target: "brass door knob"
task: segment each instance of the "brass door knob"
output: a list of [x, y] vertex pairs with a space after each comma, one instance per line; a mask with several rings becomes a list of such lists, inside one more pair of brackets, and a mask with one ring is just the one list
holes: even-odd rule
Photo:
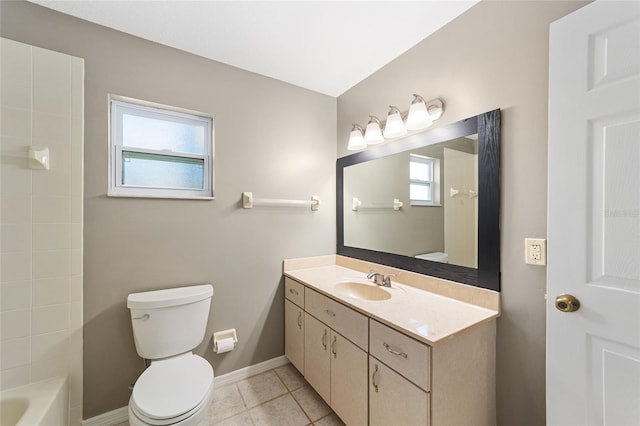
[[555, 300], [555, 307], [559, 310], [563, 312], [572, 312], [577, 311], [580, 307], [580, 303], [578, 299], [572, 295], [568, 294], [562, 294], [557, 296]]

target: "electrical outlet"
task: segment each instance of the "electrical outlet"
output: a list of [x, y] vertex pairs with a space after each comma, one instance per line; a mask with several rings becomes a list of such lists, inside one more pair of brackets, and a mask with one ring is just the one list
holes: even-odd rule
[[546, 266], [546, 239], [525, 238], [525, 263], [533, 265]]

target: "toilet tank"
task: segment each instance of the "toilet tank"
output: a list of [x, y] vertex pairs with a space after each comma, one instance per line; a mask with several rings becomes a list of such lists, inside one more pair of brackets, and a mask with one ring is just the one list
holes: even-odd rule
[[171, 356], [191, 351], [203, 341], [207, 325], [213, 288], [210, 284], [199, 285], [136, 293], [130, 294], [127, 299], [127, 306], [130, 310], [134, 339], [137, 352], [142, 358], [154, 360]]

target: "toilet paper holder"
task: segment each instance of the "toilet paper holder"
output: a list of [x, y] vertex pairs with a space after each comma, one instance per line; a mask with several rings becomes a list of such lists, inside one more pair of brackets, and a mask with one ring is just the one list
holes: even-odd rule
[[[238, 342], [237, 334], [235, 328], [225, 330], [213, 333], [213, 348], [214, 352], [219, 353], [227, 352], [227, 351], [235, 349]], [[229, 348], [228, 342], [232, 342], [233, 344], [232, 348]], [[221, 348], [221, 346], [225, 346], [227, 348]]]

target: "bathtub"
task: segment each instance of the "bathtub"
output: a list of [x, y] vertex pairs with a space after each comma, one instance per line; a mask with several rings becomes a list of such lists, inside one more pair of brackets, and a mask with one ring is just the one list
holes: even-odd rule
[[64, 426], [69, 424], [69, 392], [67, 376], [65, 376], [2, 391], [0, 398], [0, 425], [5, 426], [33, 426], [56, 425]]

